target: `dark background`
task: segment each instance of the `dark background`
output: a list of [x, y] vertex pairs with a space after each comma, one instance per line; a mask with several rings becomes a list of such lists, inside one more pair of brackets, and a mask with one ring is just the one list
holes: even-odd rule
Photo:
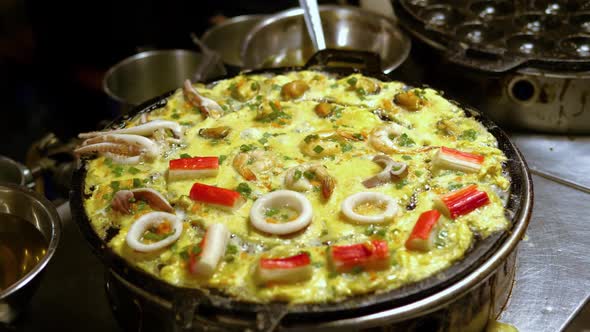
[[[195, 49], [188, 36], [193, 31], [199, 36], [221, 15], [228, 17], [257, 13], [272, 13], [299, 5], [296, 0], [262, 1], [182, 0], [153, 1], [147, 0], [62, 2], [42, 0], [29, 1], [19, 0], [0, 0], [0, 113], [0, 154], [25, 163], [27, 149], [46, 133], [53, 132], [62, 140], [66, 140], [81, 132], [95, 129], [100, 120], [108, 119], [116, 115], [101, 89], [102, 77], [108, 68], [128, 56], [149, 48], [176, 48]], [[323, 2], [339, 2], [355, 4], [355, 1], [319, 1]]]

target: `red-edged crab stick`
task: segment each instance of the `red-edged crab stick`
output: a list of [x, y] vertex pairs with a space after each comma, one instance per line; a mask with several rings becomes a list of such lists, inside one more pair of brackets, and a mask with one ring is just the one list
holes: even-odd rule
[[246, 200], [241, 196], [239, 192], [232, 190], [208, 185], [200, 183], [194, 183], [190, 191], [190, 198], [195, 201], [206, 203], [227, 210], [234, 211], [241, 207]]
[[331, 246], [330, 255], [333, 267], [338, 272], [348, 272], [355, 269], [370, 270], [377, 270], [387, 268], [389, 265], [389, 259], [390, 255], [386, 241], [382, 240], [372, 240], [372, 241], [364, 243], [340, 246]]
[[311, 278], [312, 272], [311, 260], [308, 253], [303, 253], [285, 258], [260, 258], [257, 271], [257, 278], [260, 283], [291, 283], [303, 281]]
[[440, 168], [456, 170], [466, 172], [478, 172], [481, 168], [482, 164], [484, 160], [484, 156], [461, 151], [445, 147], [441, 147], [434, 156], [433, 161], [436, 166]]
[[478, 191], [476, 185], [470, 185], [461, 189], [438, 197], [435, 201], [435, 206], [446, 216], [453, 219], [459, 216], [467, 214], [480, 207], [489, 203], [489, 199], [488, 194], [484, 191]]
[[219, 166], [219, 162], [218, 157], [192, 157], [190, 158], [183, 158], [171, 160], [169, 162], [169, 172], [168, 176], [169, 180], [191, 179], [215, 176], [218, 174]]
[[410, 235], [405, 244], [406, 248], [410, 250], [424, 251], [428, 251], [434, 247], [435, 240], [438, 233], [439, 226], [440, 212], [436, 210], [430, 210], [422, 213], [419, 217]]
[[210, 225], [207, 230], [205, 236], [200, 244], [201, 250], [200, 254], [196, 255], [192, 253], [190, 258], [189, 269], [191, 273], [203, 276], [211, 276], [215, 271], [219, 262], [225, 253], [230, 236], [230, 232], [224, 224], [216, 223]]

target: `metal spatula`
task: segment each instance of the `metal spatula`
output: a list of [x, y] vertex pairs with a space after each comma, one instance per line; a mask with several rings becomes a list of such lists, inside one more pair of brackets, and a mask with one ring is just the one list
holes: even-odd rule
[[318, 7], [317, 0], [299, 0], [300, 6], [304, 12], [304, 16], [308, 32], [311, 38], [314, 47], [316, 52], [326, 48], [325, 40], [320, 16]]

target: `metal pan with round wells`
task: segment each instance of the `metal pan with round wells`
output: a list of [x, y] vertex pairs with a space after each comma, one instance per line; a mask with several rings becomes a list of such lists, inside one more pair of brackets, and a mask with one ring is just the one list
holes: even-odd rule
[[[287, 305], [281, 302], [259, 303], [237, 300], [214, 289], [199, 289], [172, 285], [130, 264], [110, 248], [95, 232], [84, 207], [85, 196], [84, 189], [87, 160], [83, 159], [75, 174], [70, 201], [73, 215], [86, 239], [107, 268], [107, 292], [115, 315], [123, 327], [130, 330], [155, 331], [191, 330], [226, 331], [259, 330], [263, 331], [358, 330], [378, 327], [385, 331], [399, 330], [410, 331], [429, 330], [452, 331], [477, 331], [483, 329], [489, 320], [495, 318], [507, 300], [512, 284], [517, 243], [523, 238], [531, 213], [533, 201], [532, 183], [527, 166], [521, 154], [503, 131], [476, 111], [463, 107], [468, 117], [473, 117], [495, 137], [499, 149], [508, 157], [503, 166], [504, 172], [510, 179], [510, 186], [505, 205], [505, 214], [510, 223], [507, 231], [496, 233], [474, 242], [463, 258], [444, 270], [430, 277], [392, 290], [349, 297], [339, 302]], [[379, 58], [375, 54], [364, 52], [324, 50], [315, 54], [305, 66], [252, 71], [244, 75], [265, 73], [280, 74], [293, 71], [312, 70], [343, 77], [356, 72], [383, 81], [390, 81], [380, 70]], [[128, 115], [115, 121], [110, 128], [121, 127], [130, 117], [139, 116], [165, 106], [171, 92], [140, 105]]]

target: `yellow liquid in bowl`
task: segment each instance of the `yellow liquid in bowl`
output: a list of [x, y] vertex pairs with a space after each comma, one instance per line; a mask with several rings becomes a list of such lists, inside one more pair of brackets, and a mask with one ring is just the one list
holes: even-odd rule
[[0, 213], [0, 291], [5, 290], [23, 277], [37, 265], [45, 255], [47, 250], [47, 241], [43, 235], [33, 224], [22, 218], [8, 214]]

